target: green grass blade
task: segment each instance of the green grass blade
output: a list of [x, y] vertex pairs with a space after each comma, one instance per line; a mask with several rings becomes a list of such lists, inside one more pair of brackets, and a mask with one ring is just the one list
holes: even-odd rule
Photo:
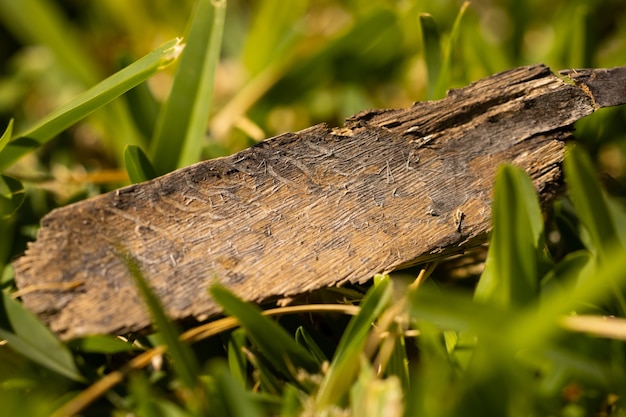
[[596, 177], [592, 162], [586, 152], [579, 146], [570, 146], [568, 150], [564, 163], [565, 178], [569, 193], [579, 218], [589, 233], [593, 245], [601, 259], [605, 257], [606, 249], [618, 243], [618, 238], [615, 225], [605, 196], [602, 191], [602, 187]]
[[252, 21], [247, 37], [242, 59], [244, 65], [251, 75], [255, 76], [272, 64], [291, 54], [294, 46], [302, 35], [299, 21], [305, 15], [309, 0], [292, 1], [286, 2], [282, 0], [265, 0], [254, 4], [255, 8], [251, 15]]
[[315, 340], [304, 327], [300, 326], [296, 331], [296, 341], [307, 349], [320, 364], [321, 364], [328, 360], [328, 359], [320, 347]]
[[6, 293], [2, 291], [2, 301], [8, 322], [14, 332], [0, 328], [0, 339], [6, 340], [12, 349], [31, 360], [59, 374], [76, 381], [84, 382], [85, 380], [79, 373], [71, 353], [51, 332], [48, 328], [37, 319], [32, 313], [25, 309], [21, 303], [13, 299]]
[[[626, 258], [622, 246], [617, 245], [608, 248], [605, 262], [595, 265], [589, 265], [585, 258], [573, 259], [569, 269], [569, 276], [562, 271], [564, 282], [561, 291], [551, 291], [543, 295], [540, 307], [529, 306], [524, 314], [520, 314], [518, 321], [506, 327], [508, 335], [502, 335], [503, 339], [508, 337], [515, 346], [526, 349], [531, 349], [538, 345], [558, 329], [558, 319], [562, 315], [581, 310], [582, 306], [595, 305], [605, 302], [614, 291], [615, 287], [624, 287], [626, 283]], [[581, 277], [580, 273], [587, 273], [588, 276]]]
[[127, 251], [120, 251], [119, 257], [124, 263], [132, 276], [139, 291], [145, 303], [149, 310], [154, 323], [157, 328], [162, 341], [167, 345], [169, 354], [172, 359], [173, 368], [185, 386], [192, 392], [197, 386], [198, 366], [196, 359], [190, 348], [179, 339], [179, 333], [174, 323], [172, 323], [165, 313], [161, 303], [147, 283], [139, 266], [134, 258]]
[[[139, 84], [135, 87], [129, 90], [124, 96], [128, 105], [130, 114], [135, 125], [140, 132], [143, 138], [150, 138], [153, 136], [160, 107], [160, 102], [156, 99], [151, 90], [148, 81]], [[120, 60], [122, 67], [130, 65], [134, 60], [129, 55]]]
[[226, 5], [226, 1], [200, 0], [194, 14], [187, 39], [187, 45], [180, 61], [169, 98], [163, 106], [151, 145], [151, 153], [154, 166], [158, 174], [164, 174], [180, 167], [192, 164], [200, 159], [208, 120], [208, 114], [212, 96], [215, 71], [219, 60]]
[[514, 312], [489, 304], [478, 303], [465, 293], [451, 290], [444, 292], [429, 286], [424, 286], [409, 294], [411, 318], [420, 322], [427, 322], [446, 330], [452, 330], [461, 332], [466, 331], [485, 334], [492, 332], [494, 328], [499, 328], [512, 319]]
[[315, 373], [319, 371], [319, 365], [306, 349], [300, 345], [279, 325], [274, 321], [262, 315], [258, 307], [244, 302], [219, 285], [215, 285], [210, 288], [211, 295], [215, 301], [223, 307], [226, 313], [237, 318], [251, 340], [275, 368], [286, 376], [292, 376], [293, 367], [303, 369], [310, 373]]
[[0, 170], [5, 169], [22, 156], [50, 140], [63, 131], [95, 110], [142, 82], [161, 69], [170, 64], [177, 58], [181, 50], [181, 46], [178, 40], [171, 40], [134, 63], [109, 77], [42, 119], [36, 125], [25, 131], [16, 133], [14, 139], [0, 152]]
[[570, 68], [583, 68], [591, 64], [588, 58], [587, 25], [589, 18], [588, 4], [578, 4], [567, 11], [571, 10], [573, 23], [568, 27], [572, 28], [568, 41], [568, 61], [566, 66]]
[[86, 353], [95, 353], [114, 354], [124, 352], [136, 351], [139, 349], [132, 344], [117, 337], [103, 334], [104, 335], [93, 335], [81, 338], [71, 340], [66, 345], [71, 349]]
[[280, 373], [276, 372], [275, 368], [272, 367], [271, 363], [266, 360], [261, 356], [256, 354], [256, 352], [249, 351], [248, 355], [248, 359], [254, 370], [260, 391], [274, 395], [279, 395], [281, 392], [284, 385], [284, 379]]
[[5, 218], [14, 214], [23, 203], [25, 196], [25, 191], [21, 182], [14, 178], [1, 174], [0, 175], [0, 218]]
[[441, 42], [438, 28], [435, 19], [429, 14], [421, 14], [420, 17], [421, 30], [424, 49], [424, 54], [427, 68], [428, 80], [428, 92], [427, 99], [432, 100], [435, 96], [435, 89], [440, 75], [442, 55], [441, 48]]
[[401, 335], [395, 335], [396, 338], [391, 356], [388, 364], [385, 373], [388, 376], [392, 375], [398, 377], [401, 383], [402, 388], [404, 392], [409, 392], [410, 387], [409, 370], [409, 360], [407, 356], [405, 338]]
[[4, 132], [0, 138], [0, 154], [2, 151], [6, 146], [9, 142], [12, 136], [13, 127], [14, 121], [14, 119], [10, 119], [10, 120], [7, 127]]
[[[443, 410], [449, 410], [449, 404], [441, 398], [452, 399], [455, 394], [451, 387], [454, 382], [454, 373], [444, 344], [442, 340], [442, 331], [430, 322], [419, 322], [420, 336], [416, 341], [420, 352], [420, 360], [413, 368], [411, 389], [405, 391], [406, 401], [405, 417], [433, 415], [437, 416], [450, 415]], [[431, 401], [435, 397], [438, 401]]]
[[379, 316], [390, 300], [392, 295], [392, 285], [390, 279], [386, 277], [368, 291], [361, 304], [361, 310], [357, 316], [353, 317], [342, 336], [328, 371], [320, 386], [316, 399], [316, 409], [321, 411], [332, 405], [336, 404], [345, 394], [351, 385], [358, 372], [364, 345], [372, 324]]
[[227, 353], [229, 369], [232, 376], [240, 383], [242, 387], [246, 387], [247, 366], [248, 362], [243, 350], [246, 345], [246, 335], [245, 330], [240, 328], [235, 330], [231, 333], [228, 345], [228, 351]]
[[300, 397], [301, 397], [301, 393], [297, 388], [292, 385], [287, 384], [282, 393], [282, 404], [279, 416], [282, 417], [301, 417], [304, 415], [302, 411], [302, 407]]
[[442, 59], [441, 70], [437, 79], [437, 84], [434, 93], [434, 99], [439, 99], [444, 97], [447, 89], [449, 88], [450, 80], [452, 51], [456, 44], [460, 33], [462, 19], [471, 2], [465, 1], [462, 5], [457, 15], [454, 23], [447, 43], [444, 49]]
[[4, 217], [0, 216], [0, 236], [4, 236], [0, 241], [0, 289], [4, 288], [12, 283], [13, 277], [11, 273], [13, 270], [9, 265], [11, 260], [11, 256], [14, 244], [16, 224], [16, 216]]
[[124, 158], [126, 170], [132, 183], [139, 183], [156, 177], [155, 171], [147, 156], [140, 147], [133, 145], [128, 145], [124, 152]]
[[220, 415], [226, 417], [237, 417], [241, 416], [252, 417], [262, 416], [255, 403], [251, 400], [250, 396], [242, 386], [235, 379], [228, 371], [227, 366], [220, 362], [215, 362], [209, 368], [209, 373], [215, 380], [215, 387], [217, 390], [218, 397], [223, 407], [223, 411]]
[[[613, 211], [596, 176], [591, 160], [586, 152], [579, 146], [570, 146], [568, 150], [564, 163], [565, 179], [572, 202], [581, 221], [589, 233], [593, 247], [592, 249], [597, 255], [600, 263], [606, 262], [609, 255], [616, 247], [624, 251], [624, 247], [617, 232], [618, 228], [613, 216]], [[622, 315], [626, 314], [626, 298], [618, 284], [614, 282], [612, 291]], [[614, 280], [610, 278], [610, 283]]]
[[523, 305], [535, 298], [538, 287], [538, 264], [542, 248], [543, 222], [535, 190], [527, 174], [522, 170], [511, 165], [503, 165], [499, 170], [495, 182], [493, 208], [493, 227], [486, 267], [476, 289], [475, 295], [478, 300], [494, 302], [500, 306]]

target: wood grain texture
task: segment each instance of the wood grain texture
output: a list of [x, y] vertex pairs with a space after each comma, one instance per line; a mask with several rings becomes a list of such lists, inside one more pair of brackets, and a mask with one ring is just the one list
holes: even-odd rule
[[145, 183], [133, 185], [53, 211], [44, 218], [36, 241], [32, 243], [24, 256], [15, 261], [16, 281], [22, 291], [24, 304], [47, 322], [63, 339], [94, 333], [121, 333], [146, 329], [151, 323], [121, 258], [120, 249], [132, 255], [174, 319], [204, 319], [220, 311], [206, 290], [216, 280], [246, 300], [257, 301], [301, 294], [318, 288], [366, 281], [376, 273], [390, 271], [459, 251], [483, 242], [490, 227], [490, 208], [493, 179], [498, 165], [509, 161], [525, 169], [531, 176], [543, 204], [548, 203], [559, 189], [564, 142], [571, 137], [573, 123], [601, 106], [624, 103], [624, 95], [605, 104], [592, 97], [605, 89], [597, 82], [591, 88], [578, 79], [580, 86], [561, 80], [542, 64], [510, 70], [450, 92], [444, 100], [418, 103], [407, 109], [364, 111], [348, 119], [340, 129], [320, 125], [295, 133], [282, 134], [229, 157], [201, 162]]

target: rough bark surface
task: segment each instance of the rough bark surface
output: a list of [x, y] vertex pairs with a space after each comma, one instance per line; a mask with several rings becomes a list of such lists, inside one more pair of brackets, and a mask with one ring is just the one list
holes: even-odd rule
[[366, 281], [376, 273], [390, 271], [456, 252], [483, 242], [489, 229], [492, 185], [498, 164], [509, 161], [527, 170], [544, 205], [559, 189], [564, 142], [571, 137], [573, 123], [601, 106], [623, 104], [626, 100], [624, 69], [568, 71], [568, 76], [579, 84], [563, 81], [542, 64], [509, 70], [448, 93], [444, 100], [418, 103], [407, 109], [364, 111], [346, 120], [341, 129], [320, 125], [295, 133], [282, 134], [229, 157], [201, 162], [153, 180], [128, 187], [52, 211], [44, 219], [37, 239], [14, 265], [24, 304], [44, 319], [63, 339], [94, 333], [121, 333], [146, 329], [151, 323], [122, 257], [132, 255], [173, 319], [204, 319], [220, 311], [206, 291], [211, 282], [219, 282], [246, 300], [255, 301], [301, 294], [318, 288]]

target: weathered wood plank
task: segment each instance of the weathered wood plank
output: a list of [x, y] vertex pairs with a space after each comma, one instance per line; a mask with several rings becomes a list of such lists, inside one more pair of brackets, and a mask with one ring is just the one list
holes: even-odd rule
[[[151, 324], [118, 251], [124, 247], [137, 261], [172, 317], [204, 319], [219, 311], [205, 289], [217, 280], [245, 299], [255, 301], [304, 293], [318, 288], [367, 281], [375, 273], [389, 271], [448, 254], [483, 242], [490, 226], [490, 204], [492, 185], [497, 165], [508, 160], [528, 171], [545, 205], [559, 189], [564, 142], [571, 137], [573, 123], [601, 106], [625, 103], [624, 70], [580, 70], [568, 73], [580, 86], [564, 82], [543, 65], [516, 68], [450, 92], [444, 100], [418, 103], [407, 109], [364, 111], [348, 119], [341, 129], [318, 125], [299, 132], [280, 135], [229, 157], [202, 162], [145, 183], [134, 185], [55, 210], [45, 217], [37, 239], [15, 263], [16, 281], [22, 291], [24, 304], [43, 318], [64, 339], [97, 332], [120, 333], [144, 329]], [[621, 93], [607, 95], [607, 85], [622, 87]]]

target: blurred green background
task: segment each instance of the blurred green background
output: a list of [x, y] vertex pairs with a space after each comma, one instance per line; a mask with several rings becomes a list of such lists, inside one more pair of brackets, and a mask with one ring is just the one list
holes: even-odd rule
[[[414, 101], [440, 97], [430, 88], [438, 74], [429, 74], [420, 21], [422, 14], [429, 13], [436, 23], [443, 52], [450, 46], [450, 72], [441, 82], [445, 88], [460, 87], [478, 79], [515, 66], [544, 63], [555, 71], [566, 68], [619, 66], [626, 63], [626, 10], [623, 0], [590, 1], [552, 0], [479, 0], [471, 2], [463, 16], [457, 38], [450, 42], [450, 32], [463, 2], [455, 0], [394, 1], [382, 0], [321, 1], [233, 0], [228, 1], [221, 60], [216, 77], [213, 103], [208, 117], [204, 159], [232, 153], [265, 138], [324, 122], [339, 126], [344, 118], [365, 109], [409, 106]], [[184, 35], [194, 2], [190, 0], [103, 0], [88, 2], [76, 0], [0, 0], [0, 126], [6, 126], [10, 118], [15, 117], [16, 131], [31, 124], [71, 98], [171, 38]], [[124, 145], [135, 144], [147, 149], [160, 103], [167, 97], [175, 69], [173, 65], [102, 110], [100, 110], [6, 171], [27, 185], [27, 205], [21, 210], [19, 224], [33, 224], [52, 208], [128, 183], [121, 161]], [[624, 193], [624, 157], [626, 150], [626, 108], [604, 109], [578, 124], [577, 137], [586, 144], [602, 170], [609, 175], [617, 193]]]

